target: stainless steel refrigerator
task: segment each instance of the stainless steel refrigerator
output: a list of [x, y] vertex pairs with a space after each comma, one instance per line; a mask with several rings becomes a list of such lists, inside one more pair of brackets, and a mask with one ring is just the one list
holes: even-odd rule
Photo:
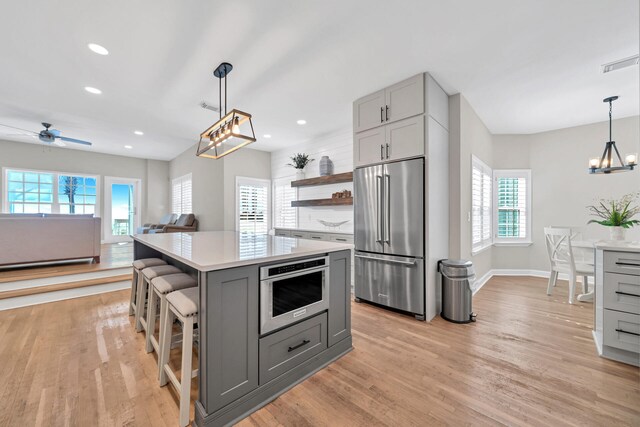
[[359, 300], [364, 300], [412, 313], [419, 319], [424, 320], [425, 312], [425, 226], [424, 203], [425, 163], [424, 158], [413, 159], [360, 168], [354, 171], [355, 252], [355, 297]]

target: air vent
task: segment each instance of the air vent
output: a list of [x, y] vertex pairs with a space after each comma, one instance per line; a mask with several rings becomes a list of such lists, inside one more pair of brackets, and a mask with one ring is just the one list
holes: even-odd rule
[[602, 65], [602, 73], [606, 73], [639, 64], [639, 55], [634, 55], [634, 56], [615, 61]]
[[219, 108], [206, 101], [202, 100], [199, 105], [204, 109], [207, 109], [215, 112], [219, 112]]

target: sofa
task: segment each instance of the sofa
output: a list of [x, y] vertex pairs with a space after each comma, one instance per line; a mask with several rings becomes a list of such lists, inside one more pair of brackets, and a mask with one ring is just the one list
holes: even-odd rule
[[138, 227], [135, 234], [148, 234], [149, 230], [162, 228], [167, 225], [174, 225], [178, 217], [176, 214], [167, 214], [162, 217], [158, 223], [145, 223], [142, 227]]
[[160, 227], [153, 229], [148, 230], [148, 234], [164, 233], [187, 232], [192, 232], [197, 231], [198, 221], [194, 214], [182, 214], [175, 222], [175, 224], [170, 224]]
[[96, 263], [100, 263], [101, 237], [101, 219], [92, 215], [36, 214], [0, 214], [0, 266], [78, 259], [92, 258]]

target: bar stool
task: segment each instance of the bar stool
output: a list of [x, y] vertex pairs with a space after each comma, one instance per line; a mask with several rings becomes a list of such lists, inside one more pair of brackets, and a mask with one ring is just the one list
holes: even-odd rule
[[136, 301], [139, 302], [139, 307], [137, 307], [135, 316], [136, 322], [136, 332], [139, 332], [143, 330], [147, 330], [146, 318], [144, 316], [144, 304], [149, 286], [150, 281], [154, 278], [165, 275], [180, 273], [183, 271], [172, 265], [157, 265], [159, 266], [148, 267], [142, 270], [141, 271], [142, 280], [141, 280], [137, 290], [137, 294]]
[[136, 302], [137, 290], [140, 279], [141, 281], [140, 271], [145, 268], [150, 267], [168, 264], [163, 260], [159, 258], [146, 258], [133, 261], [133, 271], [131, 292], [130, 299], [129, 316], [134, 315], [136, 310]]
[[[149, 295], [149, 299], [146, 322], [147, 326], [146, 343], [146, 348], [147, 354], [154, 350], [159, 354], [159, 341], [162, 338], [163, 318], [165, 310], [166, 300], [167, 294], [179, 290], [197, 286], [197, 281], [192, 277], [185, 273], [178, 273], [157, 277], [151, 280], [151, 287]], [[154, 335], [156, 322], [156, 309], [159, 297], [160, 303], [160, 323], [159, 340], [157, 340]]]
[[[160, 385], [165, 386], [169, 379], [179, 393], [180, 400], [179, 421], [181, 427], [188, 426], [189, 419], [191, 379], [197, 375], [197, 370], [192, 371], [192, 360], [194, 325], [197, 320], [199, 301], [199, 290], [196, 286], [167, 294], [165, 307], [164, 324], [162, 331], [163, 335], [160, 339], [160, 353], [159, 357], [160, 373]], [[171, 343], [172, 327], [175, 317], [182, 322], [182, 342], [181, 381], [179, 381], [169, 365], [169, 359]]]

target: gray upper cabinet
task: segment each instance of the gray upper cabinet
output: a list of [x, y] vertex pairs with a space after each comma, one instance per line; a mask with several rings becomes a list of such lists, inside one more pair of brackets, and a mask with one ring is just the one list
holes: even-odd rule
[[384, 122], [385, 104], [385, 91], [382, 90], [362, 98], [354, 102], [354, 131], [359, 132], [373, 128], [382, 125]]
[[356, 167], [383, 161], [386, 155], [385, 146], [385, 127], [378, 127], [373, 129], [355, 134], [354, 145], [354, 166]]
[[385, 126], [385, 148], [384, 152], [386, 160], [395, 160], [417, 156], [424, 155], [425, 127], [424, 122], [424, 115], [413, 117], [400, 121]]
[[385, 89], [385, 111], [384, 113], [385, 123], [389, 123], [393, 122], [424, 113], [424, 74], [418, 75], [395, 84]]

